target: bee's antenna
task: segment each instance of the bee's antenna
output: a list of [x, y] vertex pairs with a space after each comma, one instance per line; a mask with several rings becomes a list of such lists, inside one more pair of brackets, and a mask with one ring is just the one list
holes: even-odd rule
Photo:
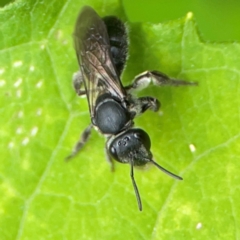
[[168, 175], [178, 180], [183, 180], [183, 178], [167, 170], [161, 166], [153, 160], [152, 159], [148, 159], [148, 161], [150, 161], [152, 163], [159, 169]]
[[142, 211], [142, 204], [139, 192], [137, 186], [137, 185], [134, 178], [134, 173], [133, 160], [130, 160], [130, 165], [131, 167], [130, 174], [132, 181], [132, 182], [134, 189], [136, 197], [138, 204], [139, 210]]

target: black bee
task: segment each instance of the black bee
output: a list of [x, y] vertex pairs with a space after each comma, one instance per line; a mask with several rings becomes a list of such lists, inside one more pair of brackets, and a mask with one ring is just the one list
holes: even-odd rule
[[77, 58], [80, 67], [80, 71], [73, 75], [73, 83], [75, 90], [78, 95], [82, 95], [86, 94], [88, 102], [91, 120], [91, 124], [84, 130], [72, 153], [66, 159], [74, 157], [81, 149], [89, 138], [93, 126], [107, 137], [106, 147], [107, 158], [111, 165], [113, 171], [113, 158], [120, 163], [130, 163], [130, 173], [140, 212], [142, 209], [142, 205], [140, 195], [134, 177], [134, 166], [142, 166], [151, 163], [167, 174], [181, 181], [182, 178], [170, 172], [162, 167], [153, 160], [153, 156], [150, 150], [151, 146], [151, 142], [147, 133], [143, 129], [134, 128], [133, 119], [149, 109], [155, 112], [159, 110], [160, 102], [156, 99], [150, 96], [138, 98], [134, 98], [131, 94], [132, 91], [146, 87], [151, 83], [158, 86], [165, 85], [195, 85], [196, 83], [172, 79], [160, 72], [156, 71], [147, 71], [135, 77], [133, 83], [125, 87], [121, 83], [120, 76], [124, 68], [127, 56], [128, 48], [127, 32], [124, 24], [116, 16], [109, 16], [102, 19], [91, 7], [87, 6], [82, 9], [77, 19], [74, 32], [74, 41]]

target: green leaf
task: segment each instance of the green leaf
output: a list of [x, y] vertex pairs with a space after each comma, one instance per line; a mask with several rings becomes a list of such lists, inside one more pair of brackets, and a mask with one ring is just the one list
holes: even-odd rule
[[152, 139], [152, 151], [157, 162], [185, 179], [181, 182], [172, 179], [153, 167], [146, 171], [135, 170], [135, 176], [143, 202], [143, 212], [139, 212], [129, 174], [129, 166], [116, 163], [116, 171], [111, 173], [104, 154], [104, 139], [93, 131], [91, 138], [82, 151], [76, 158], [66, 164], [64, 160], [78, 139], [80, 134], [90, 121], [86, 99], [78, 98], [73, 91], [71, 84], [72, 75], [78, 68], [71, 36], [76, 17], [82, 5], [91, 5], [101, 16], [114, 14], [125, 20], [124, 12], [120, 4], [115, 0], [104, 2], [98, 0], [90, 1], [29, 1], [17, 1], [0, 10], [0, 96], [1, 126], [0, 203], [0, 239], [179, 239], [233, 239], [239, 236], [240, 198], [238, 185], [240, 181], [239, 168], [240, 162], [239, 119], [240, 91], [239, 87], [240, 51], [240, 43], [204, 43], [200, 40], [191, 13], [181, 19], [160, 24], [129, 24], [130, 54], [122, 82], [128, 83], [139, 73], [148, 69], [160, 70], [173, 77], [199, 82], [199, 87], [159, 88], [153, 86], [139, 94], [158, 97], [162, 104], [160, 113], [148, 112], [136, 120], [136, 125], [145, 129]]

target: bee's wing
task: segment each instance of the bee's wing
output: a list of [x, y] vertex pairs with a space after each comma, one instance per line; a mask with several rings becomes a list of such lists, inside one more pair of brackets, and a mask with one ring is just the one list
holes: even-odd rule
[[109, 39], [106, 27], [102, 20], [92, 8], [88, 7], [84, 7], [78, 17], [76, 23], [74, 34], [74, 38], [75, 48], [78, 60], [83, 77], [83, 80], [88, 101], [91, 117], [94, 117], [94, 113], [95, 103], [99, 95], [105, 92], [109, 92], [112, 96], [122, 100], [125, 98], [126, 94], [118, 75], [117, 74], [112, 59], [110, 51]]

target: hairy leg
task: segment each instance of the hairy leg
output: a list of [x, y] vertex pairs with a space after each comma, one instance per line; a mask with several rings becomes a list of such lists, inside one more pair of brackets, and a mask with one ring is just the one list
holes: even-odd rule
[[88, 140], [90, 136], [92, 127], [93, 127], [91, 123], [83, 132], [80, 137], [79, 141], [78, 141], [73, 149], [71, 154], [65, 158], [66, 161], [70, 160], [72, 158], [78, 154], [78, 153], [83, 147]]
[[174, 79], [169, 77], [165, 74], [158, 71], [147, 71], [145, 72], [144, 72], [135, 77], [135, 78], [133, 81], [133, 83], [125, 87], [125, 89], [129, 92], [136, 90], [140, 90], [145, 88], [149, 86], [150, 82], [151, 83], [157, 86], [163, 86], [168, 85], [175, 86], [179, 86], [183, 85], [188, 86], [194, 86], [199, 84], [196, 82], [189, 82], [182, 80]]
[[81, 71], [79, 71], [75, 73], [74, 72], [72, 80], [74, 89], [76, 93], [80, 96], [86, 94], [85, 90], [81, 90], [81, 88], [83, 84], [83, 77]]

